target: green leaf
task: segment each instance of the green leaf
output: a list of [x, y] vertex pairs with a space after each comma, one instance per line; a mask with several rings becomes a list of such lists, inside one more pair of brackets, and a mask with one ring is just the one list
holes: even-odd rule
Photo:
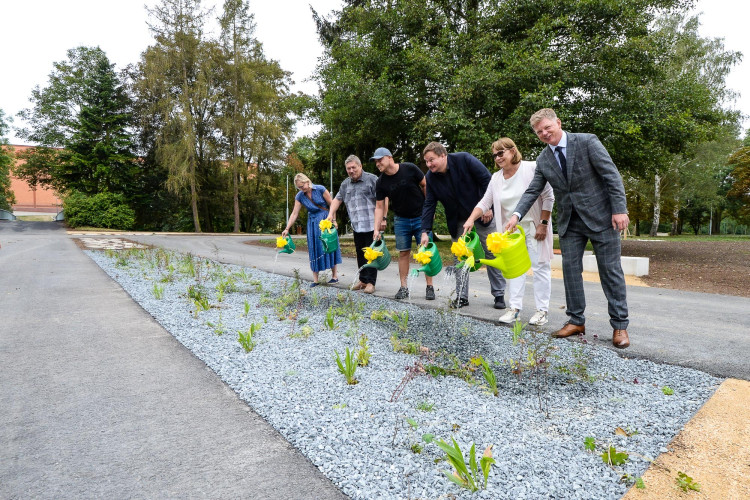
[[584, 440], [584, 445], [585, 449], [592, 452], [595, 451], [596, 446], [595, 439], [596, 438], [590, 437], [586, 437]]

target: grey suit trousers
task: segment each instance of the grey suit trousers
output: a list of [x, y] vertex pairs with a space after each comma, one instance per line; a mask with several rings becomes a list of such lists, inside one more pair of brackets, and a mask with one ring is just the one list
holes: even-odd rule
[[585, 324], [584, 312], [586, 305], [582, 278], [583, 266], [582, 260], [586, 244], [590, 240], [594, 249], [602, 288], [607, 299], [610, 322], [613, 329], [626, 329], [629, 323], [626, 296], [626, 285], [621, 263], [621, 245], [619, 232], [611, 227], [601, 232], [591, 231], [574, 210], [571, 215], [570, 221], [565, 235], [559, 238], [562, 256], [564, 280], [567, 308], [566, 312], [572, 324], [581, 325]]

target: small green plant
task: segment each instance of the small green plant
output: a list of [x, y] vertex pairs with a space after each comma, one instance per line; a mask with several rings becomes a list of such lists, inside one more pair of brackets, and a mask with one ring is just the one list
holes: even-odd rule
[[249, 313], [250, 309], [250, 304], [246, 299], [244, 302], [244, 317], [247, 317]]
[[417, 410], [425, 412], [429, 412], [433, 411], [434, 407], [434, 403], [431, 403], [427, 401], [421, 401], [416, 407]]
[[195, 308], [194, 314], [197, 319], [199, 311], [208, 311], [211, 307], [209, 302], [206, 297], [201, 296], [200, 298], [194, 298], [193, 301]]
[[159, 285], [156, 283], [154, 283], [152, 291], [153, 295], [157, 300], [161, 300], [163, 298], [164, 288], [164, 287]]
[[498, 389], [496, 376], [494, 372], [486, 360], [482, 359], [481, 362], [482, 370], [482, 374], [487, 385], [491, 393], [496, 397], [499, 395], [499, 389]]
[[355, 373], [357, 368], [357, 364], [354, 358], [354, 355], [347, 346], [346, 353], [343, 363], [339, 353], [335, 350], [335, 359], [338, 366], [338, 371], [345, 376], [348, 385], [354, 385], [358, 383], [358, 381], [355, 377]]
[[324, 321], [324, 325], [328, 330], [332, 330], [338, 327], [338, 323], [335, 317], [333, 308], [329, 307], [327, 311], [325, 320]]
[[309, 318], [305, 317], [301, 318], [300, 317], [297, 321], [299, 326], [300, 325], [301, 326], [305, 324], [309, 321]]
[[364, 334], [359, 337], [358, 343], [359, 347], [356, 355], [357, 361], [357, 366], [364, 367], [368, 366], [371, 358], [371, 354], [369, 350], [368, 337]]
[[238, 341], [245, 351], [249, 353], [256, 347], [257, 343], [254, 338], [256, 332], [260, 330], [261, 324], [253, 323], [245, 333], [238, 331]]
[[674, 390], [668, 386], [663, 386], [661, 389], [664, 395], [674, 395]]
[[338, 403], [340, 404], [333, 405], [333, 409], [343, 409], [347, 407], [347, 404], [345, 403]]
[[[473, 492], [478, 490], [487, 486], [487, 480], [491, 465], [495, 463], [492, 453], [492, 445], [488, 446], [485, 450], [478, 464], [477, 463], [475, 445], [473, 442], [468, 455], [469, 461], [468, 465], [464, 458], [463, 454], [455, 438], [452, 438], [453, 446], [440, 439], [434, 441], [437, 446], [447, 454], [447, 460], [454, 468], [453, 472], [443, 471], [450, 480], [459, 486]], [[479, 473], [480, 468], [482, 473], [481, 477]]]
[[636, 488], [641, 489], [645, 489], [646, 487], [642, 477], [636, 477], [635, 480], [635, 484]]
[[610, 445], [608, 449], [603, 453], [601, 455], [603, 462], [611, 466], [618, 466], [623, 464], [628, 461], [629, 457], [627, 453], [622, 451], [618, 452], [615, 447]]
[[590, 452], [594, 452], [596, 448], [596, 443], [595, 438], [591, 437], [587, 437], [585, 438], [584, 439], [584, 448]]
[[213, 328], [215, 334], [219, 336], [223, 335], [225, 332], [225, 328], [223, 323], [223, 319], [220, 313], [218, 323], [215, 324], [211, 322], [206, 321], [206, 325], [212, 328]]
[[419, 355], [422, 351], [422, 345], [418, 342], [407, 339], [401, 339], [396, 332], [393, 332], [390, 339], [394, 352], [401, 352], [406, 354], [415, 355]]
[[312, 327], [308, 325], [306, 325], [301, 328], [299, 332], [289, 334], [290, 338], [307, 339], [313, 335], [314, 331]]
[[701, 487], [699, 483], [695, 482], [693, 478], [684, 473], [685, 472], [678, 471], [677, 479], [675, 480], [678, 487], [684, 492], [694, 491], [699, 492]]
[[410, 448], [413, 454], [421, 454], [422, 450], [423, 452], [423, 447], [420, 443], [416, 442], [412, 444]]

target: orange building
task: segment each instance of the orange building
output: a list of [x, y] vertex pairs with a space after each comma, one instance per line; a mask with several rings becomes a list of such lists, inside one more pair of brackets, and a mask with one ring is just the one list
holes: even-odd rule
[[[11, 170], [11, 188], [15, 196], [16, 201], [12, 208], [14, 212], [33, 212], [56, 213], [62, 209], [62, 202], [57, 193], [50, 189], [39, 187], [30, 186], [23, 180], [14, 177]], [[16, 154], [23, 151], [33, 148], [33, 146], [17, 145], [11, 145]], [[23, 164], [24, 160], [16, 159], [17, 164]]]

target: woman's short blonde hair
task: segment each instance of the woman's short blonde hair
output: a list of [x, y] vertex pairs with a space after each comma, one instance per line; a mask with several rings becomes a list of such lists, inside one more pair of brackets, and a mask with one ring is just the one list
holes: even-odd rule
[[300, 181], [303, 183], [308, 183], [312, 184], [312, 183], [308, 176], [307, 176], [303, 173], [297, 173], [294, 178], [294, 183], [296, 187]]
[[492, 148], [493, 154], [495, 150], [506, 149], [514, 149], [515, 151], [510, 163], [515, 164], [522, 162], [522, 155], [516, 146], [513, 140], [507, 137], [502, 137], [492, 143]]

